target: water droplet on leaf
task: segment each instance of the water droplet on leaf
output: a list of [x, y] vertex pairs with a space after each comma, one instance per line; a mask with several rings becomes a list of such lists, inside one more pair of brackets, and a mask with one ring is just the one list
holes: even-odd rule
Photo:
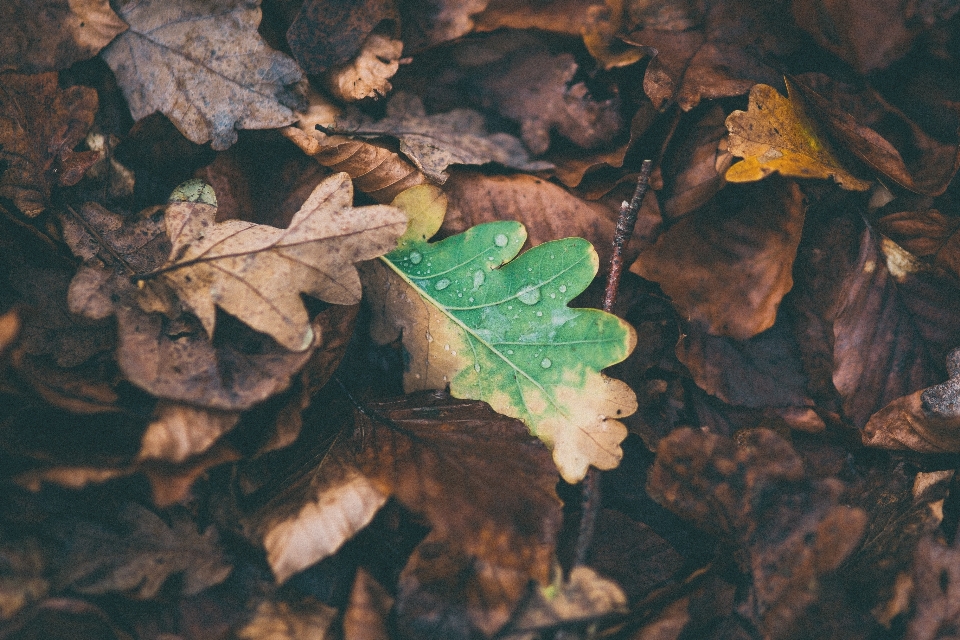
[[535, 285], [528, 285], [517, 294], [517, 298], [523, 303], [529, 305], [535, 305], [540, 299], [541, 295], [539, 286]]
[[473, 278], [474, 289], [479, 288], [483, 284], [485, 280], [485, 276], [482, 270], [479, 270], [474, 273]]
[[544, 358], [542, 359], [540, 364], [542, 368], [550, 368], [552, 364], [552, 361], [548, 358]]
[[409, 260], [412, 264], [419, 264], [422, 260], [423, 257], [422, 254], [416, 251], [412, 251], [408, 256]]
[[505, 234], [496, 235], [494, 240], [495, 244], [499, 247], [505, 247], [508, 243], [509, 240]]
[[561, 285], [559, 286], [559, 290], [561, 293], [565, 293], [567, 290], [567, 289], [566, 285]]
[[440, 290], [446, 289], [452, 282], [446, 278], [442, 278], [435, 283], [435, 289]]

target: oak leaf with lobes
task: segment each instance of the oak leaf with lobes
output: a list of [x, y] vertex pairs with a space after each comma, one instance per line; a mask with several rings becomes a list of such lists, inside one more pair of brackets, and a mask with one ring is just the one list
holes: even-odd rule
[[425, 241], [439, 229], [447, 205], [443, 196], [426, 185], [409, 190], [393, 201], [411, 215], [410, 228], [395, 250], [382, 259], [386, 266], [374, 263], [361, 267], [375, 313], [374, 340], [389, 343], [401, 333], [411, 360], [403, 381], [407, 391], [442, 388], [449, 384], [453, 396], [487, 401], [497, 412], [521, 419], [533, 433], [553, 449], [554, 459], [564, 479], [574, 483], [583, 478], [589, 465], [604, 469], [616, 467], [622, 455], [619, 444], [626, 436], [626, 428], [617, 419], [633, 414], [637, 407], [635, 394], [626, 384], [599, 374], [601, 369], [626, 359], [637, 341], [631, 325], [598, 309], [572, 309], [566, 304], [588, 286], [598, 269], [598, 257], [589, 242], [580, 238], [568, 238], [542, 244], [514, 259], [528, 236], [523, 225], [512, 221], [491, 222], [433, 244]]
[[307, 312], [300, 297], [301, 292], [335, 304], [356, 304], [360, 301], [361, 285], [353, 262], [375, 258], [393, 247], [406, 227], [406, 218], [398, 208], [382, 205], [352, 208], [353, 190], [348, 174], [341, 173], [330, 177], [317, 186], [285, 230], [233, 219], [214, 225], [216, 207], [202, 202], [174, 202], [166, 208], [166, 228], [172, 244], [170, 261], [158, 271], [202, 322], [208, 334], [213, 335], [216, 305], [250, 326], [271, 336], [290, 351], [301, 351], [309, 347], [313, 339]]

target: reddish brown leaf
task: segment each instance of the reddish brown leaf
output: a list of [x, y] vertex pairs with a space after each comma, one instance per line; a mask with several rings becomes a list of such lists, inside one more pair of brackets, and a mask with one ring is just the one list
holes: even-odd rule
[[92, 124], [98, 103], [96, 90], [77, 86], [64, 90], [57, 88], [57, 74], [53, 72], [32, 76], [8, 73], [0, 75], [0, 162], [7, 166], [0, 176], [0, 197], [9, 198], [24, 216], [35, 217], [48, 207], [52, 186], [72, 186], [81, 179], [84, 173], [100, 156], [97, 152], [73, 152], [74, 148], [84, 137]]
[[707, 3], [702, 16], [693, 7], [693, 3], [677, 3], [679, 12], [684, 12], [686, 20], [676, 22], [677, 28], [660, 28], [656, 25], [636, 31], [626, 38], [627, 42], [655, 50], [656, 55], [648, 66], [644, 80], [644, 89], [657, 108], [661, 109], [674, 101], [685, 111], [692, 109], [703, 99], [713, 99], [744, 94], [757, 82], [778, 84], [778, 74], [758, 59], [762, 53], [784, 55], [795, 46], [795, 35], [791, 26], [783, 18], [787, 3], [773, 2], [759, 4], [745, 0], [714, 0]]
[[745, 340], [772, 326], [781, 300], [794, 284], [791, 273], [804, 219], [804, 203], [799, 187], [793, 182], [767, 180], [746, 189], [730, 185], [699, 210], [683, 218], [661, 236], [652, 248], [642, 253], [630, 270], [641, 276], [659, 283], [684, 317], [703, 323], [711, 334]]
[[359, 51], [365, 39], [382, 20], [395, 17], [393, 3], [388, 0], [365, 0], [361, 2], [341, 3], [324, 0], [306, 0], [287, 31], [286, 38], [294, 57], [307, 74], [316, 75], [353, 58]]
[[77, 62], [93, 57], [117, 35], [128, 27], [111, 9], [107, 0], [59, 0], [41, 3], [18, 0], [10, 0], [0, 5], [0, 24], [17, 25], [17, 30], [9, 30], [0, 35], [0, 70], [11, 70], [31, 74], [62, 70]]
[[767, 636], [786, 637], [803, 621], [804, 613], [823, 596], [823, 581], [856, 549], [868, 518], [863, 511], [838, 504], [841, 486], [837, 480], [813, 480], [791, 445], [769, 430], [744, 431], [735, 441], [715, 435], [683, 428], [661, 441], [648, 482], [648, 491], [657, 500], [682, 517], [693, 520], [699, 527], [729, 540], [737, 546], [736, 562], [753, 580], [753, 592], [745, 611]]
[[943, 143], [928, 135], [914, 122], [871, 90], [859, 91], [835, 82], [821, 74], [806, 74], [795, 79], [794, 83], [808, 110], [808, 114], [818, 122], [847, 150], [877, 172], [910, 191], [935, 196], [943, 193], [960, 167], [960, 142]]
[[915, 256], [924, 258], [960, 278], [960, 223], [960, 219], [943, 214], [934, 208], [926, 210], [908, 210], [890, 214], [883, 217], [878, 221], [878, 229]]

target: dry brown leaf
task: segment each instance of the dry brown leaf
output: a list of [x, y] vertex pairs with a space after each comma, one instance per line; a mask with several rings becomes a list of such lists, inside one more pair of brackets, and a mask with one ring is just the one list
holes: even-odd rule
[[[460, 233], [479, 224], [501, 220], [515, 220], [524, 224], [528, 231], [528, 241], [531, 246], [566, 237], [583, 237], [593, 244], [600, 258], [601, 269], [607, 268], [612, 250], [612, 239], [615, 231], [619, 202], [612, 206], [604, 202], [589, 202], [582, 200], [555, 183], [525, 174], [507, 175], [488, 175], [466, 169], [451, 171], [451, 178], [443, 189], [449, 201], [448, 211], [441, 228], [441, 235]], [[624, 262], [634, 260], [647, 240], [643, 231], [660, 222], [654, 194], [649, 194], [640, 212], [636, 235], [625, 248]]]
[[26, 217], [36, 217], [48, 207], [52, 186], [72, 186], [82, 178], [84, 173], [100, 156], [96, 151], [74, 152], [73, 148], [83, 139], [92, 124], [98, 103], [96, 90], [85, 87], [75, 86], [64, 90], [59, 88], [57, 74], [52, 72], [33, 76], [8, 73], [0, 74], [0, 163], [5, 167], [0, 176], [0, 197], [9, 199]]
[[619, 38], [634, 25], [626, 24], [630, 19], [627, 8], [630, 3], [623, 0], [606, 0], [603, 5], [595, 4], [587, 9], [584, 22], [581, 28], [584, 44], [592, 56], [599, 62], [605, 70], [631, 65], [639, 61], [650, 53], [649, 49], [626, 44]]
[[175, 402], [160, 400], [155, 409], [156, 419], [151, 422], [143, 436], [140, 459], [157, 459], [179, 464], [194, 455], [204, 452], [222, 435], [234, 427], [240, 417], [239, 412], [213, 410], [194, 407]]
[[788, 82], [789, 99], [784, 98], [772, 87], [758, 83], [750, 91], [749, 112], [735, 111], [727, 117], [726, 126], [730, 133], [728, 140], [728, 152], [744, 159], [727, 169], [725, 179], [731, 182], [749, 182], [759, 180], [776, 171], [786, 177], [811, 178], [833, 178], [842, 188], [859, 191], [868, 190], [870, 183], [851, 174], [841, 163], [830, 143], [817, 129], [806, 112], [793, 84]]
[[948, 546], [930, 536], [923, 539], [916, 549], [911, 575], [913, 614], [908, 624], [904, 638], [908, 640], [948, 640], [956, 635], [950, 631], [955, 629], [960, 615], [958, 587], [960, 583], [958, 572], [960, 565], [960, 551], [954, 546]]
[[575, 36], [579, 36], [583, 30], [584, 18], [589, 7], [596, 4], [597, 0], [553, 0], [546, 2], [518, 2], [514, 0], [490, 0], [483, 11], [473, 16], [474, 26], [473, 30], [477, 32], [494, 31], [501, 28], [520, 29], [534, 29]]
[[402, 38], [413, 53], [427, 47], [458, 38], [470, 32], [474, 27], [473, 16], [483, 11], [491, 0], [423, 0], [412, 5], [401, 5], [401, 21], [403, 28]]
[[62, 70], [77, 62], [93, 57], [116, 36], [128, 27], [111, 9], [108, 0], [62, 0], [41, 3], [21, 0], [8, 0], [0, 5], [0, 24], [16, 25], [16, 29], [9, 29], [0, 34], [0, 71], [10, 70], [30, 74]]
[[749, 188], [729, 186], [699, 210], [682, 218], [660, 237], [653, 247], [643, 252], [631, 268], [634, 273], [659, 283], [685, 318], [703, 323], [710, 334], [745, 340], [771, 327], [774, 323], [780, 301], [793, 285], [792, 268], [803, 225], [805, 207], [800, 189], [796, 184], [784, 181], [766, 181]]
[[170, 260], [157, 270], [201, 321], [208, 335], [214, 336], [216, 307], [220, 307], [254, 329], [266, 333], [289, 350], [299, 352], [311, 347], [315, 337], [300, 296], [301, 292], [335, 304], [348, 305], [359, 303], [361, 289], [354, 263], [379, 256], [392, 249], [407, 225], [406, 216], [398, 209], [382, 205], [354, 208], [352, 184], [347, 174], [339, 173], [319, 183], [285, 230], [233, 220], [214, 224], [216, 206], [196, 202], [176, 202], [167, 206], [165, 214], [166, 229], [171, 242]]
[[949, 142], [943, 142], [927, 134], [911, 119], [872, 90], [858, 90], [833, 80], [822, 74], [811, 73], [792, 78], [793, 86], [804, 103], [806, 113], [817, 122], [845, 149], [878, 173], [906, 189], [924, 195], [937, 196], [945, 191], [960, 168], [960, 142], [954, 134]]
[[0, 621], [8, 621], [19, 611], [43, 598], [49, 590], [49, 581], [44, 577], [45, 559], [37, 540], [25, 539], [12, 540], [6, 536], [0, 547], [0, 560], [4, 567], [4, 572], [0, 579]]
[[659, 110], [674, 102], [687, 112], [705, 99], [714, 99], [745, 94], [756, 82], [779, 83], [779, 75], [762, 61], [762, 55], [785, 56], [796, 48], [797, 38], [796, 29], [782, 17], [789, 9], [786, 2], [767, 2], [758, 4], [749, 0], [713, 0], [704, 3], [682, 2], [649, 5], [650, 15], [641, 18], [640, 29], [625, 38], [626, 42], [657, 51], [646, 70], [643, 89]]
[[378, 136], [389, 135], [400, 139], [400, 151], [430, 179], [442, 185], [448, 177], [446, 170], [452, 164], [479, 165], [495, 162], [511, 168], [528, 171], [535, 171], [553, 168], [548, 162], [531, 160], [519, 140], [506, 133], [488, 133], [484, 117], [476, 111], [459, 108], [446, 113], [427, 115], [420, 97], [409, 93], [396, 92], [387, 104], [385, 119], [374, 122], [356, 111], [347, 113], [336, 122], [342, 132], [348, 135]]
[[507, 118], [519, 122], [524, 144], [535, 154], [545, 153], [550, 145], [550, 134], [552, 129], [582, 148], [594, 148], [612, 141], [625, 125], [619, 113], [619, 99], [595, 100], [584, 82], [573, 82], [579, 67], [571, 53], [554, 54], [541, 39], [529, 32], [502, 31], [476, 40], [467, 41], [454, 50], [454, 58], [468, 75], [467, 81], [474, 87], [481, 107], [494, 110]]
[[345, 3], [332, 3], [327, 0], [309, 0], [303, 2], [286, 33], [286, 40], [294, 57], [307, 75], [318, 75], [355, 57], [372, 32], [382, 21], [396, 17], [392, 2], [388, 0], [367, 0]]
[[81, 593], [96, 594], [118, 591], [140, 599], [152, 599], [171, 575], [183, 573], [182, 593], [192, 595], [225, 580], [233, 568], [225, 560], [219, 547], [215, 529], [211, 526], [199, 534], [193, 521], [181, 515], [172, 516], [172, 524], [167, 524], [158, 514], [134, 503], [128, 503], [118, 516], [124, 530], [118, 532], [87, 522], [78, 522], [69, 534], [72, 545], [69, 558], [58, 577], [59, 582]]
[[308, 598], [298, 603], [270, 600], [265, 600], [259, 603], [252, 619], [237, 632], [237, 637], [243, 640], [323, 640], [328, 637], [328, 630], [337, 614], [336, 609], [312, 598]]
[[258, 1], [228, 0], [188, 0], [175, 4], [157, 0], [127, 2], [118, 8], [120, 15], [131, 27], [100, 54], [114, 72], [128, 102], [134, 119], [140, 120], [156, 111], [166, 114], [187, 138], [199, 144], [211, 141], [214, 150], [224, 150], [237, 140], [236, 129], [276, 128], [292, 123], [300, 100], [289, 87], [302, 79], [302, 73], [294, 61], [283, 54], [269, 49], [257, 32], [261, 16]]
[[690, 429], [679, 429], [661, 441], [647, 487], [651, 496], [672, 511], [695, 522], [698, 527], [732, 541], [737, 547], [734, 557], [741, 570], [753, 577], [752, 595], [742, 609], [768, 637], [793, 637], [790, 633], [803, 624], [806, 611], [829, 593], [825, 579], [856, 549], [867, 524], [866, 512], [839, 504], [842, 485], [836, 479], [820, 480], [813, 478], [792, 446], [773, 432], [762, 428], [739, 433], [737, 442], [720, 436]]
[[326, 83], [334, 97], [347, 102], [352, 102], [368, 98], [382, 98], [393, 89], [388, 79], [397, 73], [403, 48], [403, 42], [375, 33], [367, 38], [356, 58], [345, 64], [336, 66], [327, 74]]
[[389, 614], [395, 600], [362, 566], [357, 572], [351, 592], [349, 604], [344, 614], [343, 629], [345, 640], [389, 640]]
[[879, 231], [915, 256], [931, 261], [935, 266], [943, 268], [960, 278], [960, 223], [960, 219], [946, 215], [935, 209], [902, 211], [883, 216], [877, 223]]

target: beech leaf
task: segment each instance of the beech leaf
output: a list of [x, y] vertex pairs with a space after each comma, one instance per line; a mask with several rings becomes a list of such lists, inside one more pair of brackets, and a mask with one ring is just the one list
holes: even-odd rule
[[131, 26], [100, 54], [115, 73], [135, 119], [139, 120], [157, 111], [167, 115], [186, 137], [199, 144], [211, 141], [214, 150], [224, 150], [237, 140], [236, 129], [259, 129], [280, 127], [295, 121], [294, 109], [299, 101], [288, 86], [301, 80], [302, 74], [295, 62], [284, 54], [271, 50], [257, 32], [261, 17], [259, 1], [217, 0], [213, 3], [196, 0], [168, 3], [161, 0], [128, 1], [118, 8], [120, 16]]
[[817, 130], [805, 112], [803, 104], [795, 95], [796, 89], [787, 81], [789, 98], [784, 98], [772, 86], [756, 84], [750, 91], [748, 112], [734, 111], [725, 121], [730, 134], [727, 148], [733, 155], [743, 157], [743, 161], [735, 164], [728, 169], [725, 178], [731, 182], [750, 182], [759, 180], [774, 172], [790, 177], [809, 178], [833, 178], [842, 188], [858, 191], [868, 190], [870, 183], [854, 176], [844, 168], [830, 144]]
[[352, 208], [353, 190], [348, 174], [340, 173], [320, 182], [285, 230], [238, 220], [213, 224], [217, 207], [200, 202], [174, 202], [166, 208], [166, 226], [172, 245], [169, 262], [159, 270], [189, 308], [197, 315], [209, 335], [213, 335], [216, 305], [235, 316], [249, 326], [270, 336], [290, 351], [302, 351], [310, 346], [314, 336], [300, 294], [304, 293], [335, 304], [357, 304], [360, 299], [360, 282], [353, 262], [375, 258], [391, 248], [407, 226], [405, 216], [396, 208], [383, 205]]
[[[572, 309], [566, 305], [589, 285], [598, 269], [598, 256], [588, 241], [571, 237], [539, 245], [513, 260], [528, 237], [522, 224], [511, 221], [491, 222], [433, 244], [425, 241], [440, 224], [446, 203], [425, 196], [422, 202], [395, 202], [409, 213], [420, 233], [417, 237], [405, 236], [397, 249], [382, 259], [386, 267], [372, 265], [364, 271], [381, 325], [374, 328], [374, 339], [389, 341], [400, 331], [411, 360], [403, 383], [408, 391], [449, 386], [454, 397], [485, 400], [498, 412], [519, 419], [554, 451], [554, 460], [568, 483], [581, 480], [590, 464], [605, 470], [616, 466], [622, 454], [619, 446], [627, 430], [618, 420], [636, 411], [636, 396], [625, 383], [600, 375], [600, 370], [625, 359], [637, 342], [632, 326], [608, 313], [592, 309]], [[421, 220], [433, 216], [430, 226]]]

